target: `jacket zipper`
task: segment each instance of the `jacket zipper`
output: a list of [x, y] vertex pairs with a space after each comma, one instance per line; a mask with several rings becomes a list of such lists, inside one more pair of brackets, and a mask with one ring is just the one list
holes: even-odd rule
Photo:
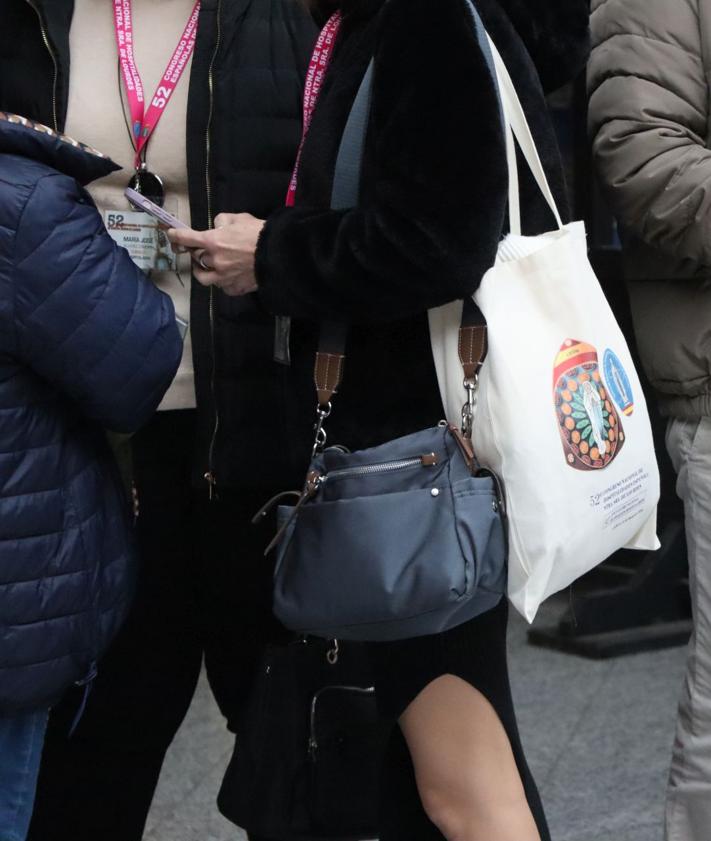
[[[217, 499], [217, 480], [214, 468], [214, 452], [220, 424], [220, 417], [216, 391], [216, 352], [215, 329], [215, 289], [211, 286], [209, 290], [209, 319], [212, 361], [210, 385], [214, 414], [214, 423], [208, 453], [208, 468], [204, 476], [209, 488], [209, 500]], [[221, 16], [222, 0], [218, 0], [217, 13], [217, 37], [208, 72], [209, 105], [208, 122], [206, 132], [206, 187], [208, 227], [212, 228], [214, 220], [213, 215], [210, 175], [211, 140], [210, 135], [213, 115], [214, 95], [214, 83], [213, 68], [220, 47], [221, 37]]]
[[319, 482], [323, 482], [335, 479], [386, 474], [416, 467], [436, 466], [437, 462], [436, 456], [432, 453], [427, 455], [393, 461], [335, 470], [321, 476]]
[[322, 695], [328, 691], [336, 691], [367, 696], [373, 696], [375, 693], [375, 687], [368, 688], [349, 686], [341, 686], [336, 685], [324, 687], [315, 694], [312, 699], [310, 714], [310, 723], [309, 754], [311, 759], [315, 760], [319, 745], [316, 732], [316, 718], [318, 703]]
[[59, 127], [57, 107], [58, 66], [56, 57], [50, 43], [46, 26], [39, 10], [32, 0], [27, 0], [28, 3], [35, 12], [38, 18], [43, 41], [52, 61], [54, 70], [53, 71], [52, 104], [53, 128], [55, 132], [59, 133]]

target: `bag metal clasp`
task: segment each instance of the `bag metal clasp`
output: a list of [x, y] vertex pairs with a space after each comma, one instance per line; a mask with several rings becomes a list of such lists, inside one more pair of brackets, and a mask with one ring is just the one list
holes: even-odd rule
[[464, 379], [463, 385], [467, 393], [467, 399], [462, 408], [462, 432], [466, 438], [471, 439], [473, 432], [473, 427], [477, 404], [477, 397], [479, 385], [479, 377], [476, 373], [473, 377]]
[[312, 451], [312, 458], [318, 453], [322, 451], [325, 447], [327, 442], [327, 434], [324, 425], [326, 420], [330, 417], [332, 410], [332, 405], [330, 402], [324, 406], [320, 404], [317, 407], [317, 419], [314, 426], [315, 434], [315, 439]]

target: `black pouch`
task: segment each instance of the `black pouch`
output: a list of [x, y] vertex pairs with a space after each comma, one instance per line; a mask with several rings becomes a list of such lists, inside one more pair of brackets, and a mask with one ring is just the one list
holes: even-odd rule
[[352, 643], [336, 645], [323, 640], [307, 639], [284, 646], [270, 646], [240, 727], [234, 752], [217, 799], [221, 814], [256, 836], [287, 841], [357, 841], [377, 837], [378, 784], [381, 762], [392, 725], [379, 717], [370, 664], [363, 645]]
[[328, 835], [334, 827], [340, 827], [361, 837], [372, 837], [376, 835], [376, 805], [378, 801], [378, 758], [382, 755], [384, 738], [383, 727], [378, 718], [374, 689], [349, 686], [327, 686], [317, 692], [312, 701], [310, 729], [309, 761], [310, 767], [310, 790], [308, 798], [314, 829]]

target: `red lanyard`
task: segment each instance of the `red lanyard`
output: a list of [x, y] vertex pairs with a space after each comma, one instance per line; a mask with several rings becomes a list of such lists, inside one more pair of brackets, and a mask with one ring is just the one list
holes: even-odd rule
[[310, 63], [305, 84], [303, 110], [303, 133], [286, 199], [286, 204], [289, 208], [294, 206], [302, 154], [305, 141], [307, 137], [324, 80], [333, 56], [333, 47], [340, 29], [342, 17], [340, 12], [336, 12], [329, 20], [323, 29], [317, 41]]
[[197, 35], [197, 29], [201, 0], [197, 0], [184, 31], [161, 79], [147, 111], [145, 109], [143, 84], [135, 61], [134, 50], [132, 13], [132, 0], [114, 0], [115, 30], [122, 74], [130, 109], [132, 128], [136, 153], [135, 158], [136, 169], [140, 169], [142, 153], [167, 106], [168, 102], [178, 83], [193, 52]]

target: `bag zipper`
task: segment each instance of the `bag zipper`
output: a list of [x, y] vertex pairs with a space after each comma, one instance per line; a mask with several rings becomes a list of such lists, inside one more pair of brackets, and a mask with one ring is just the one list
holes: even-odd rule
[[59, 133], [59, 129], [57, 105], [58, 62], [50, 43], [47, 28], [40, 12], [33, 0], [27, 0], [28, 4], [35, 12], [38, 18], [43, 41], [52, 61], [54, 70], [53, 75], [52, 100], [53, 118], [53, 128], [55, 132]]
[[[216, 352], [215, 329], [215, 289], [212, 285], [209, 290], [209, 321], [212, 362], [210, 385], [214, 414], [214, 423], [208, 451], [208, 466], [204, 476], [209, 488], [209, 497], [211, 501], [217, 498], [217, 479], [214, 468], [214, 452], [220, 425], [220, 417], [216, 391]], [[217, 29], [215, 46], [211, 59], [208, 72], [209, 105], [208, 120], [206, 132], [206, 191], [208, 227], [212, 228], [214, 220], [213, 215], [211, 181], [210, 183], [211, 133], [214, 103], [214, 66], [221, 42], [221, 16], [222, 0], [218, 0], [216, 25]]]
[[316, 496], [323, 484], [330, 480], [350, 477], [380, 475], [417, 467], [429, 467], [438, 465], [438, 459], [436, 453], [429, 453], [424, 455], [400, 460], [331, 471], [327, 474], [321, 474], [316, 469], [309, 472], [304, 488], [302, 492], [285, 492], [274, 497], [261, 508], [252, 521], [254, 525], [268, 514], [273, 507], [285, 497], [295, 496], [299, 499], [291, 512], [289, 517], [266, 548], [264, 553], [265, 557], [274, 549], [295, 519], [304, 503]]
[[398, 460], [335, 470], [321, 476], [320, 483], [335, 479], [386, 474], [416, 467], [425, 467], [436, 466], [438, 462], [436, 454], [430, 454]]
[[312, 761], [315, 761], [317, 752], [319, 748], [318, 740], [316, 734], [316, 715], [319, 700], [324, 693], [330, 691], [338, 691], [370, 696], [375, 695], [375, 687], [366, 688], [346, 685], [325, 686], [316, 692], [312, 699], [310, 715], [310, 724], [309, 755]]
[[278, 530], [276, 534], [264, 551], [265, 558], [275, 548], [298, 514], [303, 504], [318, 493], [322, 477], [317, 471], [309, 471], [303, 492], [285, 492], [277, 495], [267, 502], [253, 518], [252, 523], [255, 525], [270, 512], [273, 507], [286, 497], [297, 496], [297, 501], [286, 521]]

